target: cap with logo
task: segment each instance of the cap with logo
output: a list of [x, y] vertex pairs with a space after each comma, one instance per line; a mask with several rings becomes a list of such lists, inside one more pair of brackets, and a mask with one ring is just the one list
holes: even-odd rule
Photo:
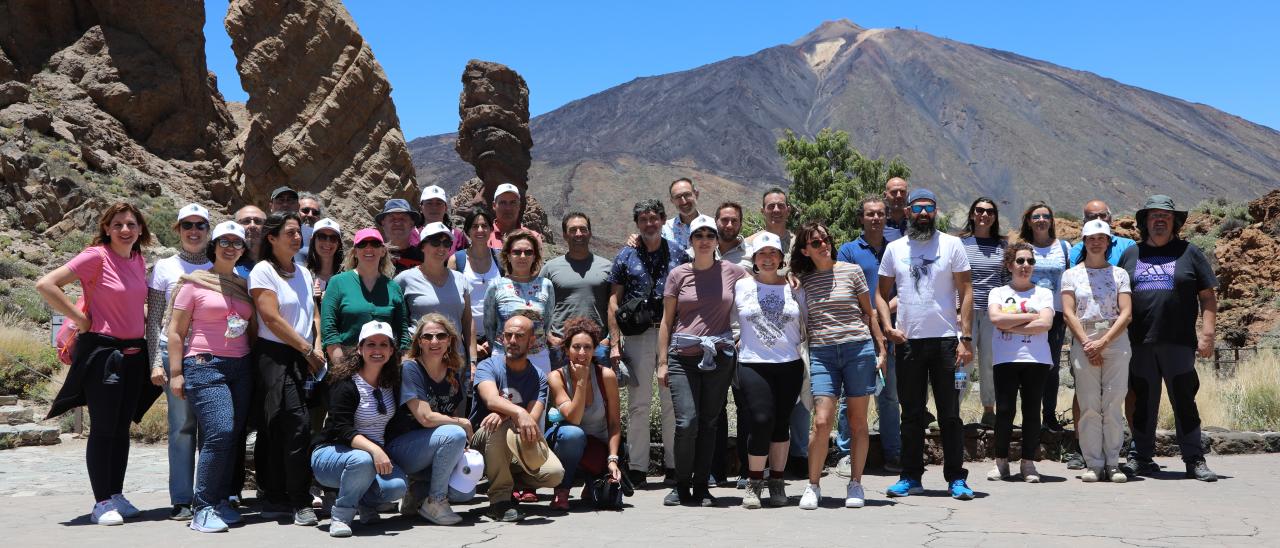
[[394, 342], [394, 336], [393, 331], [389, 323], [377, 321], [371, 321], [364, 324], [360, 331], [358, 341], [362, 343], [370, 337], [378, 335], [383, 335]]
[[521, 194], [519, 188], [510, 183], [504, 183], [497, 186], [493, 195], [493, 199], [496, 200], [498, 196], [508, 192], [515, 193], [518, 198]]
[[213, 231], [211, 237], [211, 241], [215, 241], [224, 236], [230, 235], [235, 236], [242, 240], [246, 240], [246, 233], [243, 226], [233, 221], [224, 221], [216, 226]]
[[719, 232], [714, 220], [710, 217], [705, 215], [698, 215], [690, 224], [690, 234], [704, 228], [709, 228], [714, 232]]
[[1111, 230], [1109, 225], [1105, 222], [1099, 219], [1094, 219], [1085, 223], [1081, 230], [1082, 237], [1086, 237], [1097, 234], [1105, 234], [1109, 236], [1111, 235]]
[[447, 203], [447, 196], [445, 191], [441, 186], [434, 185], [423, 188], [419, 202], [423, 202], [432, 199], [439, 199]]
[[204, 207], [195, 203], [190, 203], [180, 209], [177, 215], [177, 219], [179, 221], [188, 217], [194, 216], [202, 218], [206, 221], [210, 221], [209, 211]]
[[329, 230], [339, 237], [341, 237], [341, 231], [339, 223], [330, 218], [325, 218], [316, 222], [313, 227], [313, 234], [323, 230]]

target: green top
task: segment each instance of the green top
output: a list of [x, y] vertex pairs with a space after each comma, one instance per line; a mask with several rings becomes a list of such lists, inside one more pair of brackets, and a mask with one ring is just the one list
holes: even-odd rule
[[389, 323], [395, 333], [400, 349], [407, 349], [412, 332], [408, 313], [401, 288], [388, 277], [380, 275], [371, 291], [366, 290], [356, 271], [346, 271], [333, 276], [328, 283], [321, 306], [320, 329], [323, 343], [326, 347], [333, 344], [356, 347], [361, 328], [365, 323], [376, 320]]

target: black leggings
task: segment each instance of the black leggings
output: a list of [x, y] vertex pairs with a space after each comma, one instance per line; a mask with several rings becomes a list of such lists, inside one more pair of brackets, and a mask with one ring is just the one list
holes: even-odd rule
[[1023, 362], [1008, 362], [993, 365], [996, 396], [995, 457], [1008, 459], [1011, 440], [1013, 420], [1017, 409], [1019, 391], [1022, 396], [1021, 408], [1022, 418], [1022, 459], [1035, 460], [1038, 447], [1040, 443], [1041, 423], [1041, 399], [1046, 376], [1050, 373], [1051, 366], [1046, 364]]
[[118, 383], [104, 384], [106, 360], [94, 360], [85, 374], [83, 388], [89, 416], [90, 426], [86, 449], [86, 461], [88, 473], [95, 500], [100, 502], [122, 492], [130, 449], [129, 428], [149, 372], [147, 354], [144, 350], [135, 354], [125, 355], [118, 365]]
[[[753, 456], [767, 456], [771, 442], [789, 442], [789, 420], [803, 383], [803, 361], [796, 361], [781, 363], [741, 363], [738, 372], [738, 388], [734, 399], [740, 407], [745, 409], [747, 424], [740, 424], [739, 432], [750, 429], [747, 435], [747, 454]], [[775, 463], [774, 467], [780, 470], [785, 463]]]

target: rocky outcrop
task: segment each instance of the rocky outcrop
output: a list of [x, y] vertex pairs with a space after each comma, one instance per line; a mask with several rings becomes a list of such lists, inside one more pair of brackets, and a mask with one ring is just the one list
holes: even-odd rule
[[265, 203], [272, 188], [287, 184], [298, 190], [315, 192], [325, 198], [333, 215], [348, 222], [367, 223], [388, 197], [411, 197], [416, 188], [413, 168], [390, 94], [391, 87], [384, 72], [341, 1], [329, 0], [232, 0], [225, 23], [238, 61], [237, 68], [249, 99], [246, 105], [250, 120], [238, 157], [231, 162], [229, 189], [252, 203]]
[[1222, 232], [1215, 247], [1219, 288], [1219, 331], [1234, 344], [1241, 345], [1256, 341], [1259, 334], [1270, 331], [1280, 317], [1280, 264], [1268, 259], [1280, 256], [1280, 190], [1274, 190], [1263, 197], [1249, 203], [1248, 208], [1253, 224]]

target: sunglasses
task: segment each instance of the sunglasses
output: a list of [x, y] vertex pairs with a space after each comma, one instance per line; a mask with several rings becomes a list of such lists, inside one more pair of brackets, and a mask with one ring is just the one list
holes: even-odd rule
[[705, 231], [701, 231], [691, 235], [691, 239], [715, 239], [717, 235], [713, 232]]
[[434, 333], [424, 332], [419, 335], [419, 339], [426, 341], [444, 341], [449, 338], [449, 334], [444, 332], [436, 332]]
[[808, 242], [809, 248], [819, 248], [826, 244], [829, 240], [825, 238], [817, 238]]
[[241, 240], [233, 240], [221, 238], [216, 241], [219, 248], [233, 248], [239, 250], [245, 249], [245, 243]]
[[243, 226], [256, 225], [265, 225], [265, 219], [256, 217], [247, 217], [235, 221]]
[[974, 213], [977, 215], [996, 215], [996, 209], [978, 206], [974, 208]]
[[452, 238], [448, 237], [433, 237], [427, 239], [426, 242], [429, 245], [435, 247], [447, 247], [451, 246], [453, 242]]
[[339, 236], [331, 234], [318, 233], [313, 236], [316, 241], [325, 242], [337, 242], [340, 240]]
[[373, 392], [373, 396], [375, 400], [376, 404], [376, 410], [379, 415], [386, 415], [388, 411], [384, 402], [382, 392], [380, 388], [376, 388]]
[[301, 213], [307, 215], [319, 215], [320, 211], [318, 208], [304, 207], [299, 209]]
[[369, 247], [375, 248], [375, 249], [383, 247], [382, 243], [375, 240], [370, 239], [366, 239], [358, 243], [353, 246], [357, 249], [363, 249]]
[[509, 251], [509, 255], [516, 257], [526, 257], [524, 256], [532, 257], [536, 255], [535, 251], [531, 249], [513, 249]]
[[1029, 265], [1033, 266], [1037, 263], [1035, 258], [1027, 258], [1019, 257], [1014, 259], [1014, 263], [1017, 265]]
[[193, 229], [202, 230], [207, 230], [209, 226], [207, 222], [201, 221], [194, 222], [188, 221], [182, 221], [179, 223], [182, 230], [189, 230]]
[[1110, 214], [1106, 212], [1101, 212], [1097, 213], [1089, 213], [1084, 216], [1085, 221], [1093, 220], [1097, 219], [1108, 220], [1110, 219]]
[[1052, 220], [1053, 218], [1052, 214], [1034, 214], [1030, 216], [1030, 220]]
[[910, 206], [911, 212], [918, 214], [924, 212], [932, 213], [936, 211], [936, 204], [914, 204]]

